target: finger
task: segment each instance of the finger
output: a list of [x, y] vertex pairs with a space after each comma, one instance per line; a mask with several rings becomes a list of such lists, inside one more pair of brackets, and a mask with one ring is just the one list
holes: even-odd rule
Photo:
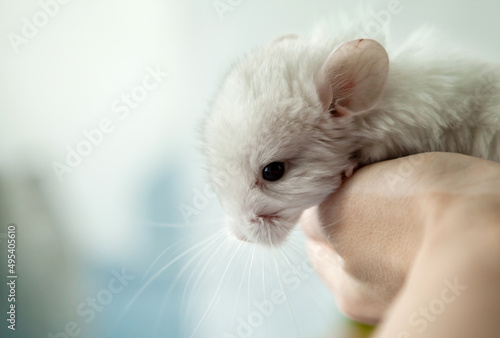
[[306, 249], [309, 257], [314, 268], [318, 272], [328, 285], [335, 289], [332, 284], [339, 279], [334, 277], [339, 275], [339, 269], [341, 269], [344, 263], [343, 260], [328, 243], [309, 239], [306, 243]]
[[327, 242], [326, 236], [324, 234], [322, 227], [318, 218], [318, 208], [319, 207], [315, 206], [304, 211], [299, 222], [304, 232], [310, 239], [321, 242]]
[[366, 324], [373, 325], [378, 322], [386, 306], [373, 292], [347, 273], [344, 269], [344, 261], [334, 250], [328, 243], [309, 239], [306, 243], [307, 251], [313, 266], [325, 283], [335, 296], [337, 304], [341, 312], [347, 316], [355, 320]]

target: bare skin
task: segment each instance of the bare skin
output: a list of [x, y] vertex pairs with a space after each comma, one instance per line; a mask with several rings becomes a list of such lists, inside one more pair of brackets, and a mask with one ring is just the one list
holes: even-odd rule
[[498, 337], [500, 330], [500, 217], [500, 164], [462, 155], [447, 153], [428, 153], [375, 164], [361, 169], [321, 205], [305, 212], [301, 221], [308, 238], [308, 251], [315, 268], [335, 295], [340, 308], [349, 317], [368, 324], [381, 323], [375, 337]]

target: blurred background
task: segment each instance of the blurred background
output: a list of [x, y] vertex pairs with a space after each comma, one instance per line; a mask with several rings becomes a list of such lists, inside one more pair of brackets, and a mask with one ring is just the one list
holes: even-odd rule
[[[307, 33], [317, 22], [359, 5], [358, 1], [170, 0], [0, 0], [0, 205], [1, 337], [222, 337], [365, 337], [371, 329], [353, 323], [340, 314], [331, 295], [310, 269], [298, 229], [286, 247], [275, 251], [247, 246], [231, 239], [222, 225], [223, 213], [205, 180], [197, 130], [223, 76], [233, 61], [253, 48], [286, 33]], [[430, 1], [392, 0], [369, 2], [379, 14], [397, 4], [400, 12], [385, 17], [391, 21], [391, 42], [397, 45], [423, 23], [430, 23], [463, 48], [494, 62], [499, 59], [500, 43], [498, 36], [499, 1]], [[16, 231], [16, 332], [8, 329], [8, 235], [9, 224]]]

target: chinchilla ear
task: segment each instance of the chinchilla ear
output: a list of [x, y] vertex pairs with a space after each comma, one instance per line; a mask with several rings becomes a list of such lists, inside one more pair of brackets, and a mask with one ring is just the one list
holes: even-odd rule
[[374, 40], [368, 39], [357, 39], [343, 44], [331, 53], [316, 78], [316, 84], [319, 96], [325, 108], [330, 111], [336, 110], [337, 116], [347, 116], [372, 109], [378, 102], [382, 94], [389, 70], [389, 61], [387, 53], [383, 46]]

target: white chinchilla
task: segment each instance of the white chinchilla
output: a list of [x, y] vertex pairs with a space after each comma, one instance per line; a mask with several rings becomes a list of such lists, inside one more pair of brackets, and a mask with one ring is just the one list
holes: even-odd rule
[[499, 67], [453, 51], [440, 42], [434, 41], [428, 30], [422, 29], [397, 50], [388, 49], [385, 34], [378, 34], [372, 39], [366, 28], [369, 21], [365, 19], [359, 24], [341, 23], [336, 26], [322, 26], [308, 36], [284, 36], [253, 52], [232, 67], [214, 102], [213, 110], [204, 123], [204, 151], [213, 187], [228, 216], [229, 225], [236, 236], [247, 241], [274, 245], [283, 241], [306, 208], [319, 204], [340, 186], [343, 176], [350, 176], [356, 166], [418, 153], [433, 151], [457, 152], [500, 162], [500, 82]]

